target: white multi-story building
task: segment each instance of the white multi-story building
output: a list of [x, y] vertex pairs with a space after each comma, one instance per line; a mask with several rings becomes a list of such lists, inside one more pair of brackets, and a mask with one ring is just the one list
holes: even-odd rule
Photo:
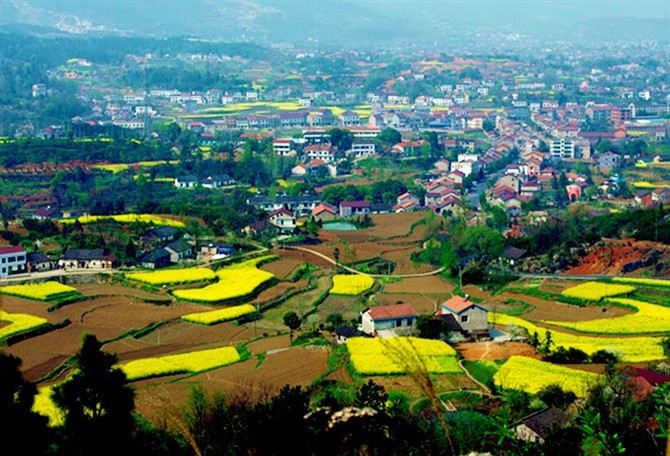
[[0, 248], [0, 276], [7, 276], [13, 274], [26, 272], [26, 252], [22, 247], [16, 246], [11, 247], [6, 247]]
[[571, 140], [565, 139], [558, 140], [554, 140], [550, 142], [550, 152], [553, 158], [557, 158], [561, 159], [568, 158], [575, 158], [575, 142]]

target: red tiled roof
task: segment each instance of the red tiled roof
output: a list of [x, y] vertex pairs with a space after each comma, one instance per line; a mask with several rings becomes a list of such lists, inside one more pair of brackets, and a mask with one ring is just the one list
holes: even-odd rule
[[475, 306], [485, 310], [484, 308], [469, 300], [469, 296], [463, 297], [459, 296], [455, 296], [442, 303], [442, 307], [446, 308], [451, 311], [455, 313], [459, 314], [464, 311], [471, 307]]
[[6, 254], [17, 253], [25, 253], [25, 251], [22, 247], [18, 246], [13, 246], [9, 247], [4, 247], [0, 248], [0, 255]]
[[366, 201], [345, 201], [340, 203], [340, 207], [359, 208], [366, 207], [370, 207], [370, 203]]
[[417, 315], [411, 304], [396, 304], [398, 305], [377, 306], [369, 309], [369, 314], [373, 320], [381, 320], [412, 316], [416, 316]]

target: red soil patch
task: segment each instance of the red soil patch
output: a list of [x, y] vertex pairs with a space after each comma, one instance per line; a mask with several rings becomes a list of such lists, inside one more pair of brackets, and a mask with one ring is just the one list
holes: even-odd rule
[[[588, 254], [580, 258], [580, 265], [566, 271], [565, 274], [570, 275], [616, 275], [620, 274], [624, 265], [636, 261], [646, 259], [653, 250], [660, 250], [665, 257], [670, 251], [669, 247], [661, 244], [645, 241], [625, 240], [623, 241], [607, 239], [591, 248]], [[641, 270], [637, 270], [634, 274], [639, 274]]]
[[532, 358], [541, 359], [542, 355], [529, 345], [518, 342], [509, 342], [501, 343], [486, 341], [488, 342], [472, 342], [455, 344], [455, 347], [466, 360], [504, 360], [516, 355], [521, 356], [534, 357]]

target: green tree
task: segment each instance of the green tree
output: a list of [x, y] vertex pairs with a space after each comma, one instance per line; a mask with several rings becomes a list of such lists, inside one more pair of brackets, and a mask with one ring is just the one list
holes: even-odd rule
[[64, 412], [65, 420], [63, 428], [64, 446], [67, 454], [77, 455], [104, 454], [120, 454], [130, 449], [134, 424], [133, 416], [134, 406], [134, 390], [129, 386], [125, 373], [121, 370], [113, 367], [117, 361], [116, 355], [102, 351], [102, 345], [94, 335], [88, 333], [83, 335], [82, 347], [74, 358], [76, 369], [71, 378], [54, 388], [53, 399], [57, 406]]
[[0, 440], [2, 444], [2, 453], [7, 454], [17, 454], [32, 455], [45, 454], [49, 443], [49, 432], [46, 418], [36, 413], [31, 411], [35, 395], [37, 391], [35, 386], [24, 379], [20, 371], [21, 359], [12, 355], [0, 351]]
[[284, 314], [283, 319], [284, 324], [291, 330], [295, 330], [300, 327], [302, 322], [300, 317], [298, 316], [296, 312], [291, 311]]
[[396, 144], [401, 142], [402, 138], [401, 134], [397, 130], [390, 128], [386, 128], [380, 132], [376, 139], [382, 147], [386, 150], [388, 150]]
[[334, 128], [328, 132], [329, 134], [331, 144], [338, 149], [339, 153], [342, 154], [351, 148], [354, 140], [354, 136], [352, 132], [348, 130], [338, 129], [340, 128]]

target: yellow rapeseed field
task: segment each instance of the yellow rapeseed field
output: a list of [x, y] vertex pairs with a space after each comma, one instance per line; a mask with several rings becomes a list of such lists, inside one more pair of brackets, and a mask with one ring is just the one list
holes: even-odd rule
[[[660, 360], [665, 358], [661, 343], [664, 338], [647, 336], [633, 337], [599, 337], [575, 335], [555, 330], [550, 330], [553, 341], [556, 347], [575, 348], [590, 354], [600, 350], [607, 350], [617, 354], [620, 360], [624, 362], [647, 362]], [[545, 338], [547, 330], [521, 318], [490, 312], [489, 317], [489, 322], [501, 325], [508, 325], [512, 324], [525, 329], [530, 335], [536, 331], [541, 341]]]
[[357, 295], [371, 288], [374, 284], [374, 280], [371, 276], [358, 274], [352, 275], [347, 275], [340, 274], [333, 276], [333, 286], [330, 290], [330, 294], [351, 295]]
[[42, 301], [47, 301], [59, 297], [65, 296], [65, 295], [78, 293], [77, 289], [54, 281], [42, 282], [44, 283], [34, 284], [12, 285], [10, 286], [0, 287], [0, 293], [4, 294], [11, 295]]
[[619, 295], [634, 292], [636, 288], [629, 285], [623, 285], [600, 282], [589, 282], [582, 284], [563, 290], [561, 294], [568, 297], [576, 298], [586, 300], [598, 301], [606, 297]]
[[0, 341], [12, 335], [20, 333], [28, 330], [35, 329], [48, 324], [48, 321], [44, 318], [22, 313], [10, 313], [0, 310], [0, 321], [5, 321], [10, 323], [9, 325], [0, 327]]
[[262, 284], [275, 276], [272, 273], [258, 269], [257, 266], [260, 262], [266, 261], [271, 258], [275, 258], [275, 256], [264, 256], [226, 267], [215, 272], [218, 282], [202, 288], [182, 290], [175, 290], [173, 293], [175, 297], [191, 301], [210, 302], [218, 302], [247, 295], [251, 293]]
[[616, 282], [631, 284], [638, 285], [644, 285], [664, 287], [670, 287], [670, 281], [668, 280], [655, 279], [639, 278], [613, 278], [612, 280]]
[[412, 337], [397, 337], [388, 339], [353, 337], [348, 339], [346, 345], [349, 352], [351, 361], [356, 371], [363, 375], [407, 374], [409, 370], [417, 369], [426, 370], [430, 373], [461, 373], [455, 357], [456, 353], [454, 349], [443, 341], [424, 339]]
[[231, 364], [240, 360], [240, 356], [235, 347], [223, 347], [219, 348], [191, 352], [182, 354], [164, 356], [160, 357], [139, 359], [123, 364], [119, 366], [126, 374], [129, 380], [136, 380], [144, 378], [175, 374], [178, 373], [196, 373]]
[[670, 308], [643, 302], [638, 300], [619, 298], [614, 298], [609, 301], [636, 308], [637, 312], [633, 314], [625, 315], [621, 317], [590, 320], [574, 322], [544, 321], [543, 323], [560, 326], [582, 332], [590, 333], [609, 334], [640, 334], [663, 333], [670, 332]]
[[129, 273], [124, 275], [129, 279], [151, 284], [156, 285], [180, 283], [196, 282], [215, 279], [217, 274], [209, 268], [183, 268], [181, 269], [174, 269], [145, 272]]
[[513, 356], [494, 374], [494, 381], [497, 386], [505, 388], [521, 390], [531, 394], [535, 394], [545, 387], [555, 384], [560, 386], [563, 390], [573, 392], [579, 397], [585, 397], [590, 387], [596, 385], [601, 379], [600, 375], [556, 365], [532, 358], [520, 356]]
[[235, 319], [241, 316], [256, 312], [256, 308], [253, 305], [245, 304], [224, 309], [189, 314], [182, 316], [182, 320], [195, 323], [207, 325], [212, 325], [221, 322]]
[[150, 214], [120, 214], [122, 215], [100, 216], [83, 216], [76, 219], [66, 219], [61, 221], [61, 223], [73, 223], [77, 221], [82, 224], [91, 223], [105, 219], [112, 219], [120, 223], [132, 223], [137, 222], [148, 223], [152, 223], [156, 225], [167, 226], [172, 226], [178, 228], [184, 228], [185, 224], [181, 221], [158, 216]]

